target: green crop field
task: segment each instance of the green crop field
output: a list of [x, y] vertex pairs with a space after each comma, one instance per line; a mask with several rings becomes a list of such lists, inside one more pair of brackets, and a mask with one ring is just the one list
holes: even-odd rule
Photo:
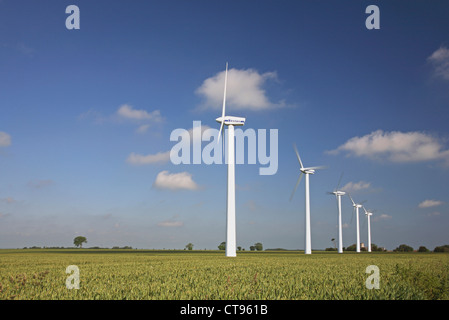
[[[236, 258], [225, 258], [223, 251], [182, 251], [61, 249], [21, 250], [0, 250], [0, 299], [45, 299], [58, 300], [73, 299], [92, 300], [96, 299], [169, 300], [220, 300], [224, 299], [267, 300], [324, 300], [334, 299], [351, 300], [365, 299], [399, 300], [418, 299], [429, 300], [449, 298], [449, 253], [358, 253], [315, 252], [311, 255], [305, 255], [301, 252], [288, 251], [272, 252], [240, 252]], [[79, 273], [79, 289], [67, 289], [66, 279], [72, 275], [65, 270], [70, 265], [78, 266]], [[370, 264], [378, 267], [379, 288], [367, 288], [366, 283], [373, 274], [365, 272]]]

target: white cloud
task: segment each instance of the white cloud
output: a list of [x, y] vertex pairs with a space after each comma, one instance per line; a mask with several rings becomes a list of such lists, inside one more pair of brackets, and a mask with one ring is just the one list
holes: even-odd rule
[[443, 202], [438, 200], [424, 200], [417, 206], [420, 208], [426, 208], [438, 206], [443, 204]]
[[146, 124], [139, 126], [136, 130], [137, 133], [145, 133], [148, 129], [150, 126], [149, 124]]
[[[171, 150], [164, 152], [160, 152], [156, 154], [143, 155], [132, 152], [128, 157], [126, 161], [131, 164], [136, 165], [141, 165], [161, 163], [166, 163], [170, 161], [170, 154]], [[194, 142], [193, 127], [189, 130], [185, 131], [184, 135], [182, 139], [190, 140], [192, 144]], [[196, 142], [201, 142], [202, 136], [205, 130], [209, 129], [210, 127], [206, 125], [201, 125], [201, 134], [196, 137], [195, 136]]]
[[374, 215], [372, 219], [375, 222], [382, 220], [388, 220], [392, 218], [392, 216], [387, 214], [381, 214], [379, 215]]
[[1, 132], [0, 130], [0, 147], [6, 147], [11, 145], [11, 136], [5, 132]]
[[434, 68], [435, 75], [439, 77], [441, 77], [446, 80], [449, 80], [449, 49], [444, 47], [440, 47], [439, 49], [432, 53], [432, 55], [427, 58], [429, 62], [431, 62]]
[[142, 155], [134, 153], [134, 152], [129, 155], [126, 161], [131, 164], [134, 165], [141, 165], [161, 163], [167, 163], [170, 159], [170, 151], [166, 151], [168, 152], [160, 152], [156, 154]]
[[368, 189], [372, 186], [371, 185], [369, 182], [360, 181], [358, 182], [349, 182], [344, 186], [341, 189], [342, 191], [349, 192], [349, 193], [356, 192], [361, 190]]
[[[284, 102], [272, 103], [268, 98], [262, 87], [267, 80], [272, 79], [277, 80], [276, 72], [268, 72], [260, 75], [256, 70], [250, 69], [245, 70], [231, 69], [228, 72], [227, 92], [226, 101], [227, 107], [230, 106], [236, 110], [263, 110], [283, 106]], [[225, 70], [212, 77], [206, 79], [196, 91], [197, 94], [206, 99], [202, 108], [208, 108], [217, 110], [221, 110], [222, 106], [225, 75]]]
[[166, 220], [168, 221], [163, 221], [158, 223], [157, 225], [159, 226], [166, 227], [180, 227], [184, 225], [185, 224], [181, 221]]
[[150, 113], [145, 110], [140, 110], [134, 109], [132, 106], [125, 104], [121, 106], [120, 106], [117, 112], [118, 115], [124, 118], [138, 120], [145, 120], [160, 121], [161, 119], [160, 111], [156, 110]]
[[113, 123], [116, 124], [125, 122], [130, 122], [135, 125], [138, 125], [136, 132], [141, 134], [147, 132], [151, 125], [155, 123], [159, 123], [163, 121], [160, 110], [156, 110], [149, 112], [145, 110], [141, 110], [135, 109], [131, 106], [127, 104], [124, 104], [119, 107], [115, 113], [106, 116], [99, 112], [93, 109], [89, 109], [89, 110], [79, 115], [78, 118], [80, 120], [90, 120], [97, 124]]
[[192, 180], [192, 174], [187, 172], [175, 173], [171, 174], [167, 171], [161, 171], [157, 176], [153, 186], [159, 189], [180, 190], [184, 189], [185, 190], [196, 190], [200, 187]]
[[340, 152], [347, 152], [351, 155], [361, 157], [366, 157], [372, 159], [383, 159], [394, 162], [415, 162], [435, 160], [445, 160], [449, 165], [449, 150], [444, 150], [443, 144], [436, 138], [424, 133], [418, 132], [400, 132], [396, 131], [390, 132], [385, 132], [378, 130], [362, 137], [354, 137], [350, 139], [345, 143], [334, 150], [327, 152], [331, 154], [337, 154]]

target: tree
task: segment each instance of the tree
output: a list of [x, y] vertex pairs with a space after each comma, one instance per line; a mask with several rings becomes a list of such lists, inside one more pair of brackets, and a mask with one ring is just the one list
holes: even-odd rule
[[184, 247], [188, 250], [192, 250], [194, 245], [191, 243], [189, 243]]
[[78, 247], [82, 248], [82, 244], [85, 243], [87, 243], [87, 241], [86, 237], [82, 236], [77, 236], [79, 237], [74, 238], [74, 243], [76, 247]]
[[420, 246], [418, 250], [418, 252], [428, 252], [431, 250], [429, 250], [424, 246]]
[[449, 252], [449, 245], [441, 245], [443, 246], [439, 246], [435, 247], [434, 252]]
[[336, 245], [335, 238], [332, 238], [331, 241], [332, 242], [334, 243], [334, 247], [336, 248]]
[[255, 246], [250, 246], [250, 251], [254, 251], [255, 250]]
[[243, 249], [241, 248], [243, 247], [239, 246], [237, 247], [238, 251], [241, 251]]
[[258, 243], [260, 242], [254, 244], [255, 250], [260, 251], [264, 250], [263, 249], [263, 247], [262, 243]]
[[219, 250], [225, 250], [226, 248], [226, 242], [222, 242], [218, 247]]
[[405, 244], [401, 244], [400, 246], [393, 250], [393, 251], [400, 252], [412, 252], [413, 250], [413, 248]]
[[346, 251], [356, 251], [356, 244], [353, 244], [349, 246], [346, 248]]

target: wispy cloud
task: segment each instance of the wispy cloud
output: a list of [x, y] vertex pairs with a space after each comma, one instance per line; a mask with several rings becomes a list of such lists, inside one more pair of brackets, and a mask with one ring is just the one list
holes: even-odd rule
[[159, 110], [155, 110], [151, 112], [141, 109], [142, 110], [135, 109], [131, 106], [127, 104], [123, 104], [125, 105], [121, 105], [117, 111], [117, 113], [120, 117], [128, 119], [139, 120], [146, 120], [157, 121], [155, 122], [161, 121], [161, 115]]
[[84, 112], [78, 116], [78, 119], [81, 120], [88, 120], [92, 121], [96, 124], [101, 124], [107, 121], [108, 120], [107, 117], [106, 117], [96, 110], [94, 109], [89, 109], [88, 111]]
[[356, 192], [362, 190], [370, 189], [371, 185], [371, 183], [363, 181], [358, 181], [360, 182], [349, 182], [342, 187], [341, 190], [347, 192], [351, 193]]
[[34, 188], [38, 189], [41, 188], [49, 186], [54, 184], [54, 181], [49, 179], [47, 180], [42, 180], [32, 181], [28, 182], [28, 186]]
[[5, 132], [1, 132], [0, 130], [0, 147], [7, 147], [11, 145], [11, 136]]
[[142, 133], [140, 134], [147, 132], [148, 128], [149, 130], [150, 124], [143, 124], [145, 125], [140, 125], [136, 130], [137, 133]]
[[249, 200], [244, 204], [249, 210], [254, 212], [254, 211], [258, 210], [258, 206], [259, 207], [254, 200]]
[[384, 220], [388, 220], [392, 218], [392, 216], [384, 213], [379, 215], [374, 215], [372, 219], [372, 221], [376, 222], [379, 221]]
[[420, 208], [426, 208], [438, 206], [442, 205], [443, 203], [442, 201], [429, 199], [421, 202], [418, 206]]
[[[269, 72], [261, 74], [257, 71], [253, 69], [240, 70], [232, 68], [228, 71], [227, 94], [226, 101], [228, 105], [236, 110], [263, 110], [280, 107], [286, 105], [283, 101], [276, 103], [271, 102], [262, 86], [269, 80], [277, 80], [277, 76], [276, 72]], [[225, 71], [222, 71], [204, 81], [200, 87], [196, 90], [196, 94], [204, 98], [204, 102], [201, 107], [205, 109], [210, 109], [221, 110], [222, 106], [223, 94], [225, 78]]]
[[400, 132], [396, 131], [390, 132], [386, 132], [378, 130], [361, 137], [354, 137], [350, 139], [345, 143], [334, 150], [326, 152], [330, 154], [337, 154], [341, 152], [345, 152], [349, 155], [360, 157], [365, 157], [371, 159], [384, 160], [401, 163], [410, 162], [418, 162], [434, 160], [443, 160], [449, 165], [449, 150], [445, 150], [442, 142], [436, 138], [428, 134], [420, 132]]
[[432, 55], [427, 58], [427, 59], [433, 66], [435, 75], [442, 78], [446, 80], [449, 80], [449, 49], [445, 47], [440, 47], [440, 48], [433, 52]]
[[[170, 151], [160, 152], [153, 154], [143, 155], [132, 152], [128, 157], [126, 161], [130, 164], [135, 165], [161, 164], [166, 163], [170, 161], [170, 155], [171, 149]], [[200, 129], [201, 129], [201, 133], [198, 137], [194, 137], [193, 133], [194, 127], [189, 130], [185, 131], [184, 136], [182, 136], [182, 139], [189, 140], [192, 144], [194, 141], [194, 139], [200, 139], [196, 142], [201, 142], [203, 132], [211, 127], [206, 125], [202, 125]]]
[[143, 155], [134, 153], [134, 152], [129, 155], [126, 161], [130, 164], [135, 165], [159, 164], [170, 162], [170, 151], [166, 151], [168, 152], [160, 152], [156, 154]]
[[177, 190], [196, 190], [200, 187], [194, 182], [192, 178], [192, 174], [187, 172], [175, 173], [170, 173], [167, 171], [163, 171], [158, 174], [154, 183], [153, 187], [160, 189], [166, 189], [174, 191]]
[[149, 111], [142, 109], [136, 109], [132, 106], [128, 104], [122, 104], [113, 114], [105, 115], [95, 109], [91, 109], [79, 115], [77, 119], [84, 120], [88, 120], [92, 121], [96, 124], [114, 123], [115, 124], [130, 123], [137, 126], [136, 133], [142, 134], [148, 131], [152, 124], [159, 123], [163, 122], [163, 118], [161, 114], [160, 110]]
[[7, 203], [7, 204], [11, 204], [17, 202], [14, 198], [10, 197], [6, 197], [8, 198], [4, 198], [0, 199], [1, 201]]
[[0, 218], [5, 218], [9, 216], [11, 216], [11, 214], [7, 213], [9, 214], [7, 214], [0, 212]]
[[31, 58], [34, 56], [35, 50], [35, 49], [29, 46], [22, 42], [18, 42], [16, 43], [4, 43], [3, 42], [2, 47], [16, 52], [20, 54], [29, 58]]
[[181, 221], [167, 220], [166, 221], [162, 221], [157, 224], [158, 226], [167, 227], [181, 227], [185, 224]]
[[440, 216], [441, 214], [440, 212], [436, 211], [426, 214], [426, 216], [431, 217]]

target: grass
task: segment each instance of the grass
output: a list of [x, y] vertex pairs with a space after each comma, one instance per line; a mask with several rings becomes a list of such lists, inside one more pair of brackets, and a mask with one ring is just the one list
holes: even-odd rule
[[[171, 251], [141, 250], [43, 249], [0, 250], [0, 300], [15, 299], [30, 300], [34, 299], [57, 300], [73, 299], [90, 300], [162, 300], [309, 300], [370, 300], [374, 299], [389, 300], [449, 300], [449, 253], [358, 253], [315, 252], [309, 256], [297, 251], [279, 252], [240, 252], [236, 258], [225, 258], [223, 251]], [[66, 289], [66, 279], [70, 276], [64, 272], [69, 264], [78, 266], [80, 274], [80, 289]], [[367, 289], [365, 283], [369, 275], [365, 271], [368, 265], [378, 265], [380, 277], [380, 289]]]

